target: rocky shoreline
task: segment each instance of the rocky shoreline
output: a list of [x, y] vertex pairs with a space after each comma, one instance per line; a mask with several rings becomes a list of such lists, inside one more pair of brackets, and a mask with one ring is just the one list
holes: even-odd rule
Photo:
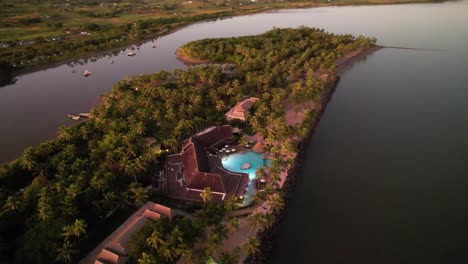
[[[270, 228], [259, 230], [256, 235], [260, 243], [259, 251], [255, 254], [247, 256], [243, 263], [248, 264], [252, 264], [267, 263], [273, 251], [273, 243], [281, 227], [282, 221], [287, 213], [287, 209], [294, 195], [296, 180], [301, 174], [307, 148], [318, 124], [338, 84], [340, 77], [336, 75], [328, 84], [321, 97], [321, 104], [317, 111], [308, 134], [302, 139], [299, 145], [298, 152], [293, 165], [289, 170], [285, 181], [282, 187], [284, 194], [285, 207], [275, 215], [275, 221]], [[359, 60], [372, 53], [382, 48], [381, 46], [374, 46], [367, 49], [361, 50], [350, 54], [337, 61], [335, 74], [341, 73], [346, 68], [354, 62]]]
[[283, 186], [285, 207], [275, 215], [276, 222], [270, 228], [261, 230], [256, 234], [260, 242], [260, 248], [258, 253], [253, 255], [249, 255], [243, 263], [250, 264], [267, 263], [273, 249], [273, 242], [276, 237], [276, 235], [280, 229], [281, 224], [287, 212], [287, 208], [294, 194], [295, 186], [296, 181], [302, 170], [303, 163], [306, 153], [307, 148], [324, 111], [334, 92], [339, 81], [339, 76], [334, 79], [322, 96], [322, 105], [316, 115], [307, 136], [300, 142], [299, 149], [293, 165], [289, 170]]

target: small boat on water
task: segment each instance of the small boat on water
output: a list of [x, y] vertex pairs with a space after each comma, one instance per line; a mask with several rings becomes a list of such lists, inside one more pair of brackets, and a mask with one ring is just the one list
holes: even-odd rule
[[113, 64], [115, 62], [112, 60], [110, 60], [110, 63]]
[[153, 44], [153, 48], [156, 48], [158, 46], [154, 45]]
[[127, 55], [130, 56], [134, 56], [137, 54], [133, 52], [128, 52]]
[[84, 77], [87, 77], [91, 75], [91, 72], [87, 70], [85, 70], [85, 72], [83, 74]]
[[83, 118], [87, 119], [91, 117], [91, 114], [89, 113], [80, 113], [77, 115], [81, 118]]
[[125, 53], [123, 52], [125, 51], [120, 51], [121, 54]]
[[70, 119], [75, 120], [83, 119], [87, 119], [91, 118], [91, 114], [89, 113], [81, 113], [75, 114], [69, 113], [68, 116]]
[[79, 115], [69, 114], [68, 113], [68, 117], [73, 120], [79, 120], [80, 118], [80, 116]]

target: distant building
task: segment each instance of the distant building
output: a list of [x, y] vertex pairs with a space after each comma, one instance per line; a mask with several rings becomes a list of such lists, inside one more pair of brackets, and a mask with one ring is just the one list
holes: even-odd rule
[[243, 101], [236, 104], [233, 108], [228, 111], [225, 115], [228, 120], [237, 119], [242, 121], [246, 121], [247, 115], [246, 115], [249, 110], [253, 105], [259, 99], [254, 97], [249, 97], [251, 98], [246, 99]]
[[222, 165], [219, 157], [216, 155], [218, 148], [222, 147], [232, 136], [232, 127], [228, 125], [217, 127], [210, 127], [194, 135], [185, 141], [181, 153], [173, 155], [169, 155], [167, 159], [167, 189], [169, 197], [177, 199], [197, 201], [201, 201], [200, 193], [203, 192], [205, 187], [210, 187], [212, 191], [212, 197], [214, 201], [222, 201], [229, 197], [234, 196], [238, 197], [242, 196], [249, 181], [248, 175], [243, 173], [236, 173], [225, 170]]
[[150, 220], [155, 221], [162, 217], [167, 217], [171, 220], [175, 214], [170, 208], [151, 202], [148, 202], [131, 216], [86, 257], [79, 262], [83, 264], [92, 263], [98, 264], [96, 263], [117, 264], [126, 263], [128, 253], [126, 247], [128, 241], [132, 234], [141, 228]]

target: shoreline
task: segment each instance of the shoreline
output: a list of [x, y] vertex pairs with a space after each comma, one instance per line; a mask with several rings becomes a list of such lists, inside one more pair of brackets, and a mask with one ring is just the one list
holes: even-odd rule
[[337, 75], [344, 72], [350, 66], [354, 63], [379, 50], [385, 48], [384, 46], [377, 45], [363, 50], [352, 52], [346, 56], [337, 60], [336, 62], [336, 66], [335, 73]]
[[213, 63], [209, 61], [211, 60], [205, 59], [206, 60], [197, 59], [184, 55], [180, 52], [180, 47], [176, 49], [175, 56], [176, 54], [176, 59], [184, 63], [184, 64], [191, 65], [204, 64]]
[[385, 47], [379, 46], [374, 46], [357, 52], [353, 52], [346, 56], [337, 60], [336, 65], [336, 69], [333, 77], [327, 85], [321, 96], [321, 103], [312, 122], [311, 127], [305, 137], [300, 140], [299, 146], [293, 164], [287, 172], [284, 183], [281, 188], [284, 192], [284, 207], [275, 215], [275, 220], [271, 227], [266, 229], [259, 229], [256, 236], [260, 243], [259, 250], [256, 254], [247, 256], [241, 263], [252, 264], [267, 263], [270, 258], [273, 251], [273, 245], [281, 228], [282, 223], [284, 218], [287, 213], [287, 208], [294, 196], [297, 178], [301, 177], [301, 173], [307, 149], [310, 145], [310, 142], [334, 92], [340, 80], [340, 76], [338, 74], [343, 72], [355, 62]]
[[[197, 21], [190, 22], [186, 24], [178, 25], [160, 34], [134, 42], [130, 42], [121, 46], [110, 49], [101, 50], [74, 56], [53, 62], [31, 66], [19, 69], [13, 71], [14, 78], [19, 76], [37, 71], [40, 71], [50, 69], [78, 60], [91, 58], [97, 55], [106, 55], [111, 52], [118, 51], [129, 46], [136, 45], [141, 45], [148, 42], [170, 34], [189, 26], [199, 23], [205, 22], [218, 19], [224, 19], [242, 16], [265, 13], [284, 10], [304, 9], [309, 8], [332, 7], [357, 6], [373, 6], [394, 5], [417, 4], [432, 4], [461, 1], [463, 0], [446, 0], [433, 2], [429, 0], [419, 1], [410, 0], [402, 2], [374, 3], [370, 2], [366, 3], [353, 3], [349, 4], [345, 3], [315, 3], [311, 2], [296, 6], [276, 7], [266, 7], [262, 9], [253, 10], [244, 9], [242, 13], [232, 15], [222, 16], [215, 18], [202, 19]], [[227, 10], [220, 12], [226, 12]]]

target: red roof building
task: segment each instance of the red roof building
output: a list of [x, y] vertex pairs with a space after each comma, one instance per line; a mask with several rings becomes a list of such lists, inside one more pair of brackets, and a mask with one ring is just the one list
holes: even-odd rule
[[149, 221], [156, 221], [162, 217], [167, 217], [171, 219], [175, 216], [175, 212], [170, 208], [152, 202], [148, 202], [144, 205], [131, 216], [118, 228], [110, 235], [87, 256], [79, 262], [82, 264], [92, 263], [96, 264], [100, 263], [111, 264], [119, 264], [126, 263], [127, 259], [127, 243], [132, 234], [140, 229]]
[[221, 201], [231, 196], [242, 196], [249, 179], [247, 174], [230, 172], [224, 169], [218, 156], [216, 155], [218, 147], [224, 145], [232, 136], [232, 127], [228, 125], [217, 127], [210, 127], [194, 135], [183, 143], [182, 153], [168, 156], [167, 161], [167, 182], [168, 196], [177, 199], [201, 201], [200, 193], [207, 187], [211, 188], [213, 200]]
[[246, 115], [249, 110], [253, 105], [259, 99], [254, 97], [249, 97], [251, 98], [246, 99], [243, 101], [238, 103], [225, 114], [225, 115], [228, 120], [237, 119], [244, 121], [246, 121], [247, 115]]

